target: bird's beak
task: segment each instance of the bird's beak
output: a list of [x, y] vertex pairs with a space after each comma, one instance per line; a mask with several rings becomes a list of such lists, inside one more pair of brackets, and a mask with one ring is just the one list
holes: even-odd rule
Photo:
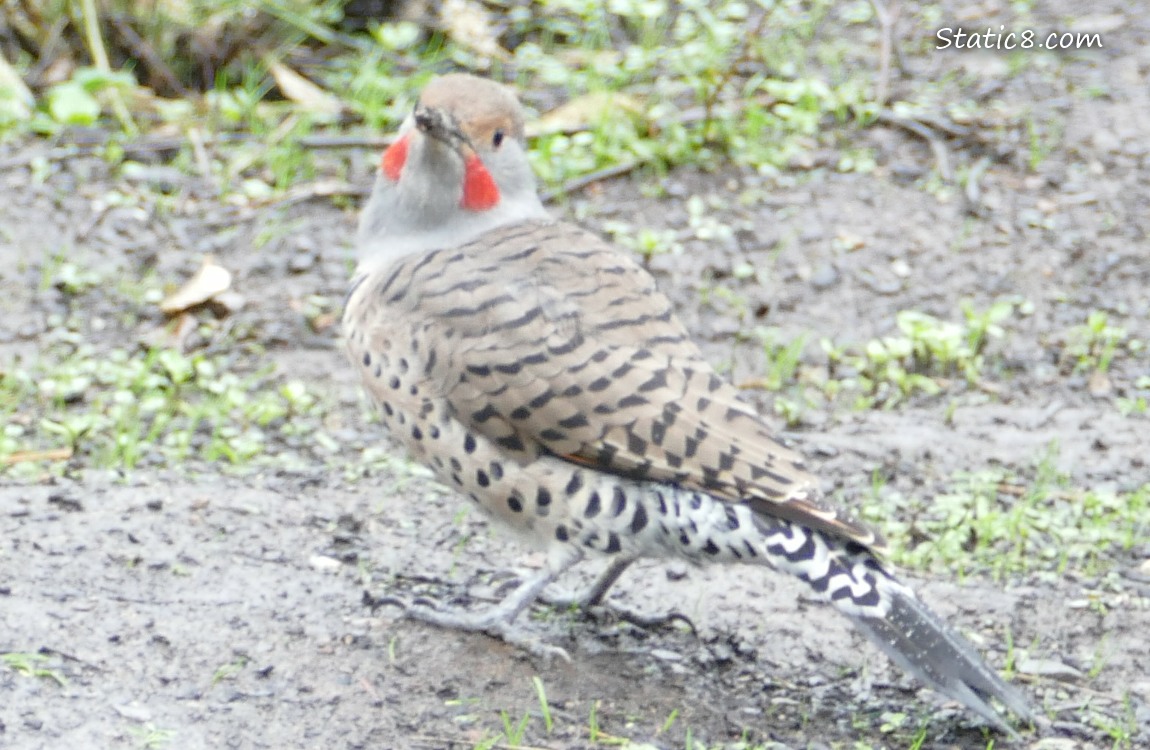
[[469, 139], [461, 130], [455, 120], [451, 115], [440, 109], [429, 107], [419, 103], [414, 108], [414, 118], [416, 129], [429, 137], [441, 142], [458, 153], [465, 159], [475, 154], [475, 150]]

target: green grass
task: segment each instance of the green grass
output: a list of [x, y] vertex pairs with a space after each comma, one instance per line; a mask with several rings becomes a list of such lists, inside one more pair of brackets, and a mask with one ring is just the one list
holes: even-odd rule
[[917, 493], [912, 497], [877, 491], [873, 500], [864, 504], [864, 515], [893, 540], [895, 562], [906, 567], [969, 574], [989, 574], [998, 579], [1022, 572], [1044, 571], [1052, 576], [1070, 569], [1088, 577], [1107, 574], [1122, 554], [1150, 542], [1150, 483], [1129, 491], [1078, 488], [1055, 469], [1057, 446], [1053, 446], [1037, 460], [1032, 474], [1021, 477], [999, 468], [957, 474], [949, 478], [945, 491], [932, 495]]
[[57, 671], [46, 666], [51, 660], [47, 655], [37, 653], [17, 652], [0, 653], [0, 663], [18, 674], [31, 677], [49, 679], [57, 683], [61, 687], [67, 687], [69, 683], [65, 677]]
[[[320, 402], [302, 381], [284, 379], [268, 367], [245, 374], [237, 373], [234, 355], [198, 353], [185, 354], [169, 349], [149, 349], [139, 352], [118, 347], [107, 351], [85, 341], [70, 349], [54, 348], [32, 363], [16, 366], [0, 374], [0, 419], [6, 425], [0, 435], [0, 459], [20, 451], [71, 449], [73, 457], [91, 467], [132, 469], [142, 462], [178, 463], [194, 458], [240, 465], [263, 457], [271, 441], [307, 436], [321, 446], [331, 441], [319, 428]], [[8, 470], [19, 471], [20, 463]]]
[[1085, 322], [1081, 325], [1073, 327], [1067, 331], [1061, 359], [1065, 366], [1072, 368], [1074, 372], [1091, 372], [1106, 373], [1110, 368], [1115, 356], [1125, 352], [1136, 353], [1144, 349], [1144, 344], [1138, 340], [1129, 340], [1127, 330], [1123, 327], [1112, 324], [1109, 315], [1103, 311], [1096, 310], [1089, 313]]
[[[827, 122], [869, 121], [868, 71], [844, 63], [842, 43], [817, 34], [836, 6], [828, 0], [800, 6], [700, 0], [620, 0], [607, 5], [576, 0], [542, 0], [534, 6], [511, 9], [504, 40], [514, 40], [505, 62], [496, 61], [492, 73], [500, 78], [506, 66], [524, 88], [563, 92], [577, 103], [598, 101], [602, 105], [581, 111], [567, 127], [540, 134], [532, 141], [531, 160], [546, 187], [619, 163], [642, 164], [658, 172], [684, 163], [709, 167], [733, 162], [772, 172], [808, 150]], [[454, 67], [482, 68], [473, 51], [439, 31], [428, 31], [408, 22], [385, 22], [354, 36], [334, 30], [343, 3], [335, 0], [317, 5], [246, 0], [222, 0], [188, 9], [165, 8], [155, 15], [131, 18], [137, 29], [190, 87], [196, 80], [195, 61], [175, 53], [173, 29], [212, 23], [224, 33], [239, 33], [255, 18], [267, 18], [258, 40], [217, 67], [214, 86], [183, 101], [157, 99], [142, 91], [130, 72], [81, 66], [70, 78], [38, 94], [31, 118], [0, 117], [0, 134], [55, 133], [72, 126], [104, 126], [122, 143], [136, 137], [135, 129], [186, 128], [191, 117], [202, 138], [222, 133], [240, 134], [239, 143], [207, 149], [212, 175], [226, 194], [249, 194], [256, 179], [276, 195], [316, 174], [313, 153], [299, 145], [304, 135], [340, 129], [331, 113], [312, 107], [299, 93], [281, 88], [272, 66], [296, 65], [318, 90], [337, 99], [346, 116], [373, 134], [391, 133], [406, 114], [412, 98], [434, 72]], [[293, 46], [325, 44], [326, 64], [303, 68], [289, 54]], [[188, 144], [176, 162], [189, 172], [202, 171], [203, 163]], [[65, 27], [80, 22], [60, 3], [44, 12]], [[866, 169], [873, 161], [862, 152], [844, 155], [844, 169]], [[134, 108], [127, 120], [120, 110], [126, 101]], [[109, 149], [108, 158], [122, 158], [123, 150]], [[32, 60], [22, 60], [16, 69], [31, 67]], [[665, 54], [669, 44], [680, 53]]]
[[149, 723], [141, 727], [129, 727], [127, 731], [135, 739], [137, 746], [143, 750], [158, 750], [169, 746], [178, 736], [178, 731], [160, 728]]

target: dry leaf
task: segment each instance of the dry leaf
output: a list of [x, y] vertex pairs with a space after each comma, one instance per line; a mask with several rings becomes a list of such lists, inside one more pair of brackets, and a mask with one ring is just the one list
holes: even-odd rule
[[335, 117], [339, 115], [343, 106], [338, 98], [327, 92], [311, 81], [280, 62], [272, 60], [265, 60], [277, 86], [285, 97], [298, 104], [301, 108], [310, 113]]
[[230, 289], [233, 274], [225, 268], [216, 264], [213, 256], [206, 256], [201, 266], [192, 278], [187, 281], [181, 288], [160, 302], [160, 308], [165, 314], [173, 315], [204, 303]]
[[613, 113], [624, 112], [636, 117], [641, 117], [645, 114], [642, 103], [636, 98], [617, 92], [591, 92], [577, 97], [546, 113], [528, 128], [528, 135], [532, 137], [545, 134], [558, 133], [573, 133], [589, 129]]

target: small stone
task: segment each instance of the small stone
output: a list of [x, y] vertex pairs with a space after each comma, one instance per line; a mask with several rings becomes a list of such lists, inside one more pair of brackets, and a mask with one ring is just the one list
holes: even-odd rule
[[216, 296], [208, 302], [214, 314], [221, 318], [232, 314], [243, 308], [246, 303], [246, 298], [240, 293], [233, 291], [227, 291]]
[[1079, 742], [1069, 738], [1047, 737], [1040, 740], [1030, 745], [1028, 750], [1077, 750], [1082, 746]]
[[313, 252], [299, 252], [292, 256], [288, 264], [288, 269], [293, 273], [303, 273], [313, 268], [317, 260], [317, 255]]
[[145, 723], [152, 720], [153, 714], [148, 708], [133, 701], [132, 703], [128, 704], [114, 706], [114, 710], [122, 717], [140, 723]]
[[322, 572], [333, 572], [342, 567], [342, 563], [338, 559], [324, 555], [315, 554], [309, 557], [309, 563], [311, 567]]
[[1092, 137], [1092, 145], [1099, 151], [1108, 153], [1119, 150], [1121, 142], [1115, 134], [1105, 129], [1100, 129], [1095, 131]]
[[1017, 671], [1021, 673], [1058, 679], [1066, 679], [1077, 680], [1083, 676], [1080, 671], [1055, 659], [1037, 659], [1026, 657], [1019, 660], [1017, 666]]
[[810, 280], [810, 284], [816, 289], [826, 289], [831, 287], [838, 283], [840, 279], [840, 275], [837, 268], [832, 263], [825, 263], [812, 273]]
[[1088, 389], [1091, 395], [1099, 397], [1108, 396], [1112, 390], [1112, 385], [1107, 373], [1101, 370], [1095, 370], [1088, 379]]

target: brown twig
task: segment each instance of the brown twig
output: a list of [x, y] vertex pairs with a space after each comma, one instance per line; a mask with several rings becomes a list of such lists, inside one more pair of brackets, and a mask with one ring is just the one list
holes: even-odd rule
[[926, 125], [918, 119], [912, 119], [897, 115], [888, 110], [882, 110], [876, 116], [876, 120], [881, 122], [899, 127], [927, 141], [934, 155], [939, 173], [947, 182], [954, 182], [954, 173], [950, 162], [949, 153], [943, 141]]
[[135, 29], [119, 14], [109, 14], [106, 18], [120, 36], [123, 42], [132, 52], [135, 57], [146, 65], [148, 70], [159, 79], [173, 93], [181, 97], [187, 97], [189, 92], [183, 85], [164, 60], [159, 56], [151, 45], [137, 33]]
[[54, 449], [18, 451], [0, 458], [0, 464], [7, 465], [14, 465], [20, 463], [43, 461], [58, 461], [70, 459], [75, 454], [72, 447]]
[[890, 90], [890, 75], [892, 51], [894, 47], [894, 31], [901, 8], [898, 0], [893, 0], [890, 10], [881, 0], [871, 0], [871, 4], [878, 19], [880, 26], [879, 70], [875, 100], [881, 106], [885, 106], [889, 98]]
[[558, 188], [544, 192], [541, 197], [544, 203], [550, 203], [562, 196], [582, 189], [593, 183], [621, 176], [634, 170], [643, 162], [639, 160], [632, 160], [601, 169], [569, 180]]

